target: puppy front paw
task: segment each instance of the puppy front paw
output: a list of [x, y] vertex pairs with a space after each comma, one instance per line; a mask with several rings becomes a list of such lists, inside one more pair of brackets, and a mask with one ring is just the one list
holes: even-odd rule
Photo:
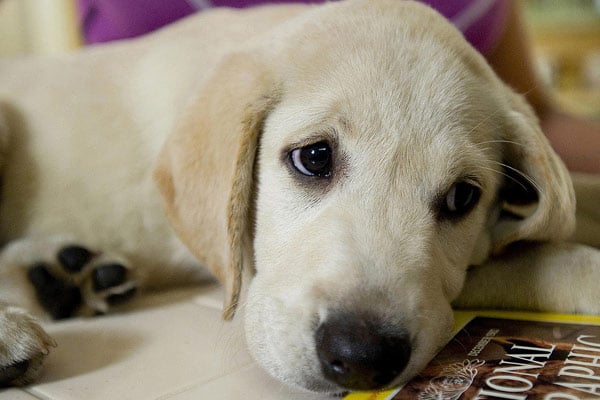
[[0, 310], [0, 387], [4, 386], [23, 385], [30, 383], [37, 377], [44, 360], [51, 348], [57, 346], [54, 341], [29, 314], [15, 307], [7, 307]]

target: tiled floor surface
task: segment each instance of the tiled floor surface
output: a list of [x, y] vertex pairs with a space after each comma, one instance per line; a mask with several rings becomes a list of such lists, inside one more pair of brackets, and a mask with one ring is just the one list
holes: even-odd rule
[[221, 292], [216, 286], [202, 288], [184, 289], [142, 297], [137, 302], [133, 310], [107, 316], [48, 324], [47, 329], [58, 344], [48, 358], [42, 375], [36, 384], [26, 388], [0, 390], [0, 400], [106, 400], [137, 399], [144, 400], [230, 400], [234, 399], [289, 400], [314, 400], [331, 398], [289, 389], [268, 376], [255, 364], [246, 350], [241, 318], [225, 323], [221, 318]]

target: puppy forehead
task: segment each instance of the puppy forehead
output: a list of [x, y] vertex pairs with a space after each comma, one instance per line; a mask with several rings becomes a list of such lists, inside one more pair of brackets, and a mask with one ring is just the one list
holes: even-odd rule
[[[335, 49], [334, 55], [327, 53], [315, 61], [306, 57], [291, 64], [284, 75], [284, 94], [283, 103], [296, 118], [288, 118], [288, 123], [300, 130], [304, 121], [331, 123], [346, 125], [346, 135], [376, 135], [380, 137], [383, 132], [402, 134], [398, 139], [407, 140], [409, 134], [417, 140], [450, 130], [469, 128], [469, 133], [480, 133], [475, 127], [487, 116], [491, 116], [498, 108], [496, 99], [489, 94], [496, 82], [478, 68], [473, 68], [471, 57], [457, 54], [433, 37], [420, 43], [406, 42], [406, 38], [395, 38], [397, 46], [364, 43], [351, 48], [343, 45]], [[376, 136], [367, 139], [376, 141]]]
[[[334, 137], [340, 141], [339, 145], [349, 150], [353, 147], [367, 147], [381, 156], [397, 157], [400, 151], [405, 156], [425, 157], [429, 148], [438, 160], [446, 154], [460, 155], [469, 151], [474, 143], [491, 141], [497, 134], [502, 125], [498, 111], [500, 107], [487, 92], [485, 80], [464, 71], [454, 71], [455, 66], [423, 60], [419, 73], [399, 62], [396, 68], [382, 72], [380, 63], [373, 62], [370, 70], [339, 68], [318, 76], [308, 77], [302, 86], [286, 93], [271, 119], [272, 125], [278, 127], [278, 140], [285, 144], [303, 143], [305, 139]], [[420, 148], [420, 153], [409, 152]]]

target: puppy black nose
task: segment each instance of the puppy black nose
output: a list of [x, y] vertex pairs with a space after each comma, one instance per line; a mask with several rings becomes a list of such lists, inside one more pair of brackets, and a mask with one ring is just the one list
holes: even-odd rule
[[384, 387], [392, 382], [405, 368], [410, 357], [410, 342], [404, 334], [387, 334], [375, 323], [371, 319], [345, 314], [339, 314], [328, 319], [319, 326], [316, 332], [316, 342], [317, 352], [323, 373], [327, 379], [347, 389], [358, 390], [370, 390]]

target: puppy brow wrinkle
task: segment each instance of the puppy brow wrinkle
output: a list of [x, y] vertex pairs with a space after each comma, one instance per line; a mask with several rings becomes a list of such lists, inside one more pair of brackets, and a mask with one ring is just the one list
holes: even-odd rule
[[478, 129], [484, 124], [493, 118], [498, 116], [500, 114], [500, 110], [496, 110], [490, 115], [488, 115], [484, 118], [471, 129], [468, 133], [468, 135], [470, 135]]
[[525, 145], [521, 143], [515, 141], [504, 139], [497, 139], [495, 140], [490, 140], [477, 143], [479, 145], [494, 143], [500, 143], [513, 144], [518, 146], [525, 147]]

